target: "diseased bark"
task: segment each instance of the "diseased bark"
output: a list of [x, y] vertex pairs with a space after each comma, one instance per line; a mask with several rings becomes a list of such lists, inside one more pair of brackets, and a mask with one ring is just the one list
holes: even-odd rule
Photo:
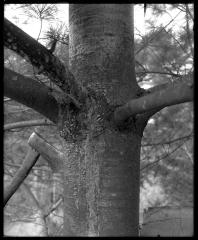
[[165, 107], [177, 104], [186, 102], [193, 101], [193, 87], [192, 85], [182, 84], [170, 84], [170, 86], [166, 88], [152, 93], [137, 99], [134, 99], [128, 102], [124, 105], [116, 109], [114, 113], [114, 117], [116, 124], [120, 124], [125, 120], [131, 116], [138, 114], [144, 113], [149, 111], [157, 109], [157, 111]]
[[48, 125], [52, 125], [54, 124], [46, 119], [39, 119], [37, 120], [21, 121], [19, 122], [11, 123], [4, 125], [4, 131], [7, 130], [18, 128], [21, 128], [35, 126]]
[[54, 147], [45, 140], [39, 133], [35, 132], [33, 132], [30, 137], [28, 141], [28, 144], [34, 149], [41, 154], [44, 159], [48, 162], [53, 172], [59, 172], [62, 168], [62, 162], [64, 158], [64, 155]]
[[4, 206], [6, 205], [9, 200], [19, 187], [24, 180], [28, 175], [30, 171], [38, 159], [40, 155], [39, 153], [35, 151], [30, 148], [28, 151], [27, 155], [21, 167], [16, 174], [12, 180], [11, 184], [5, 189], [4, 196]]
[[58, 58], [53, 55], [42, 45], [23, 31], [8, 20], [4, 17], [4, 46], [14, 51], [27, 60], [34, 66], [37, 67], [39, 72], [41, 72], [49, 77], [49, 79], [62, 89], [66, 93], [70, 93], [75, 97], [79, 96], [81, 92], [81, 88], [76, 84], [73, 76], [70, 72], [67, 66], [64, 66]]
[[30, 78], [26, 77], [23, 76], [13, 71], [6, 68], [4, 68], [4, 95], [35, 110], [41, 114], [48, 118], [55, 123], [57, 123], [58, 119], [58, 104], [54, 97], [50, 94], [50, 90], [48, 87], [41, 84]]

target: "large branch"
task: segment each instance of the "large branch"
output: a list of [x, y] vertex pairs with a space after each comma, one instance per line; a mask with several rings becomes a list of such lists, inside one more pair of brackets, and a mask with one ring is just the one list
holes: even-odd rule
[[11, 70], [4, 68], [4, 95], [33, 109], [40, 113], [51, 120], [52, 121], [56, 123], [57, 122], [58, 114], [58, 104], [54, 97], [50, 94], [49, 95], [50, 91], [49, 88], [30, 78], [26, 77], [23, 76]]
[[4, 206], [6, 205], [9, 200], [19, 187], [24, 180], [28, 175], [30, 171], [38, 159], [40, 155], [39, 153], [38, 153], [34, 150], [30, 148], [28, 151], [27, 155], [21, 167], [16, 174], [12, 180], [11, 184], [5, 189], [4, 196]]
[[79, 91], [81, 90], [77, 85], [73, 76], [70, 72], [67, 66], [64, 66], [60, 60], [56, 57], [50, 53], [50, 51], [38, 42], [8, 20], [4, 17], [4, 45], [8, 48], [14, 51], [18, 54], [23, 57], [30, 62], [33, 66], [37, 67], [39, 72], [41, 72], [49, 77], [49, 79], [62, 89], [66, 93], [71, 93], [74, 97], [79, 96]]
[[158, 111], [163, 108], [169, 106], [186, 102], [193, 101], [193, 85], [191, 84], [169, 84], [165, 89], [161, 89], [156, 91], [153, 91], [149, 94], [139, 98], [130, 101], [124, 105], [116, 109], [114, 113], [114, 119], [116, 124], [119, 125], [124, 121], [131, 116], [138, 114], [150, 112], [154, 113], [156, 109]]

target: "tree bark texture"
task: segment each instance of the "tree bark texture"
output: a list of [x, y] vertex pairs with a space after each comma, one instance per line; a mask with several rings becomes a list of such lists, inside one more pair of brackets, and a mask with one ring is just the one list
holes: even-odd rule
[[65, 208], [65, 223], [64, 225], [65, 235], [96, 236], [138, 236], [139, 214], [139, 180], [140, 146], [143, 129], [136, 125], [134, 119], [131, 120], [121, 128], [117, 128], [109, 117], [116, 107], [135, 97], [139, 89], [135, 79], [133, 41], [133, 12], [132, 5], [102, 4], [72, 4], [69, 9], [70, 27], [70, 65], [71, 71], [77, 82], [81, 84], [89, 90], [89, 97], [86, 102], [86, 130], [83, 134], [82, 140], [76, 139], [76, 141], [66, 145], [66, 159], [64, 164]]

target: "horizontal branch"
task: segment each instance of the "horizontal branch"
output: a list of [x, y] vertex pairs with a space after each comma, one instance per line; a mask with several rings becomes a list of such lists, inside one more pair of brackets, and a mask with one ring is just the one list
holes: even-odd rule
[[30, 171], [38, 159], [40, 155], [39, 153], [38, 153], [34, 150], [30, 148], [28, 151], [27, 155], [21, 167], [17, 172], [13, 179], [12, 180], [11, 184], [5, 189], [4, 196], [4, 206], [6, 205], [9, 200], [19, 187], [24, 180], [28, 175]]
[[156, 91], [153, 91], [149, 94], [139, 98], [130, 101], [124, 105], [116, 109], [114, 113], [114, 119], [116, 124], [119, 125], [124, 121], [131, 116], [138, 114], [155, 111], [156, 108], [158, 112], [162, 108], [169, 106], [186, 102], [193, 101], [193, 86], [191, 83], [190, 85], [184, 84], [170, 84], [164, 89], [157, 90], [157, 87], [155, 87]]
[[28, 141], [28, 144], [38, 152], [42, 155], [42, 156], [49, 164], [53, 172], [61, 172], [59, 171], [63, 168], [62, 167], [64, 156], [64, 154], [56, 149], [56, 148], [46, 141], [39, 133], [35, 132], [33, 132], [30, 137]]
[[58, 104], [55, 98], [50, 94], [50, 89], [46, 86], [41, 84], [35, 80], [32, 79], [28, 77], [23, 76], [13, 71], [6, 68], [4, 68], [4, 94], [5, 96], [10, 98], [31, 108], [43, 115], [55, 123], [57, 122], [58, 114]]
[[49, 121], [46, 119], [37, 119], [39, 120], [34, 120], [22, 121], [13, 123], [5, 124], [4, 126], [4, 130], [8, 130], [18, 128], [29, 127], [34, 126], [49, 125], [55, 125], [50, 121]]
[[37, 67], [38, 71], [39, 72], [48, 76], [50, 80], [58, 86], [66, 93], [73, 93], [74, 97], [79, 96], [80, 92], [79, 93], [80, 89], [75, 81], [74, 77], [69, 70], [67, 66], [63, 65], [63, 63], [56, 57], [50, 53], [50, 51], [37, 41], [8, 20], [4, 17], [4, 46], [14, 51], [22, 57], [29, 61], [33, 66]]

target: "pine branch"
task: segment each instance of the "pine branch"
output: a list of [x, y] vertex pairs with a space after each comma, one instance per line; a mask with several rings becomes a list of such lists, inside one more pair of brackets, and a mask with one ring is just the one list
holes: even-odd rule
[[[161, 109], [165, 107], [169, 106], [186, 102], [193, 101], [193, 84], [169, 84], [165, 89], [161, 89], [157, 91], [152, 92], [149, 94], [139, 98], [133, 99], [124, 105], [116, 109], [114, 113], [114, 120], [117, 125], [120, 125], [124, 121], [131, 116], [138, 114], [150, 112], [149, 117], [151, 113], [152, 115]], [[154, 88], [160, 88], [160, 86], [158, 86]]]

